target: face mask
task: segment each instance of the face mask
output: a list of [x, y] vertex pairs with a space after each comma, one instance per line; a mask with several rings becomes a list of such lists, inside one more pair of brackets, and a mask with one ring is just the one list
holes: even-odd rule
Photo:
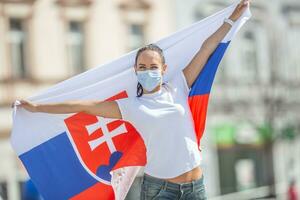
[[141, 71], [137, 71], [137, 77], [138, 81], [147, 91], [151, 91], [160, 84], [162, 78], [161, 73], [162, 72], [158, 69], [154, 70], [149, 70]]

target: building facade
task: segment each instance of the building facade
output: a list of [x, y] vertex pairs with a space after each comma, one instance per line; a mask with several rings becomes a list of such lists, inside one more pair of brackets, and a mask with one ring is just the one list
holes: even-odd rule
[[91, 0], [0, 0], [0, 116], [1, 120], [0, 129], [0, 195], [4, 199], [20, 199], [21, 183], [28, 178], [25, 170], [11, 148], [9, 141], [10, 130], [12, 125], [11, 114], [11, 104], [15, 99], [26, 98], [52, 85], [91, 68], [105, 63], [147, 43], [155, 41], [175, 30], [172, 5], [170, 0], [161, 1], [157, 0], [146, 1], [142, 0], [113, 0], [109, 1]]

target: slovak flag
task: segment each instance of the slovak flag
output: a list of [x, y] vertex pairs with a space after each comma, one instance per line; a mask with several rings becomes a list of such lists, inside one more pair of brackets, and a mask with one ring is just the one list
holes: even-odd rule
[[[13, 125], [11, 137], [11, 143], [14, 150], [24, 165], [31, 179], [44, 199], [70, 200], [111, 200], [115, 199], [120, 200], [124, 199], [138, 172], [147, 162], [145, 141], [142, 136], [129, 121], [90, 115], [82, 112], [69, 114], [31, 113], [20, 107], [14, 107], [13, 114]], [[37, 103], [61, 102], [71, 100], [103, 100], [107, 101], [136, 96], [137, 79], [133, 67], [137, 49], [118, 58], [61, 82], [38, 94], [27, 99]], [[217, 13], [172, 34], [155, 43], [163, 49], [169, 69], [163, 77], [167, 81], [186, 66], [200, 48], [203, 42], [221, 26], [225, 18], [230, 16], [237, 4], [237, 2]], [[189, 96], [189, 103], [195, 126], [199, 148], [204, 129], [209, 96], [217, 68], [231, 40], [241, 27], [251, 16], [249, 8], [243, 14], [210, 57], [207, 63], [192, 86]]]

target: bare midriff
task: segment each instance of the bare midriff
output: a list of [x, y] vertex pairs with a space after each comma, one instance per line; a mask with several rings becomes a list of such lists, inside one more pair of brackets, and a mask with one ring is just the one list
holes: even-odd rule
[[[202, 176], [202, 170], [199, 165], [198, 167], [197, 165], [197, 167], [176, 177], [167, 179], [162, 179], [165, 180], [166, 180], [170, 182], [177, 183], [182, 183], [191, 182], [191, 181], [200, 179]], [[146, 174], [149, 176], [151, 175]]]

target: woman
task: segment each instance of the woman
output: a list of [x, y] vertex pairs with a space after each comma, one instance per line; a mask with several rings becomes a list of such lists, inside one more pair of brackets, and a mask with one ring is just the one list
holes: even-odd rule
[[204, 42], [200, 49], [189, 64], [179, 73], [173, 76], [171, 80], [163, 83], [162, 78], [167, 68], [163, 52], [158, 46], [151, 44], [139, 49], [136, 55], [134, 68], [138, 79], [137, 92], [137, 97], [122, 99], [111, 101], [77, 101], [47, 104], [36, 104], [21, 99], [20, 106], [32, 112], [61, 113], [68, 113], [85, 112], [89, 114], [110, 118], [122, 119], [131, 122], [143, 135], [147, 140], [147, 163], [144, 169], [144, 173], [141, 194], [141, 199], [207, 199], [204, 184], [204, 179], [200, 165], [201, 158], [198, 149], [187, 98], [191, 87], [211, 54], [229, 31], [232, 25], [242, 14], [249, 5], [249, 0], [242, 0], [235, 9], [229, 18], [225, 20], [221, 27]]

